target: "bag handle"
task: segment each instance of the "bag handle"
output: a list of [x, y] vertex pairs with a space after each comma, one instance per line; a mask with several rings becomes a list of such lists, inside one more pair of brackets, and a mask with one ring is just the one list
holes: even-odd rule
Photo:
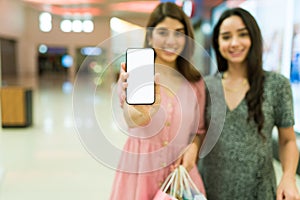
[[183, 186], [181, 174], [182, 174], [179, 167], [175, 168], [177, 169], [177, 173], [175, 177], [175, 181], [173, 181], [170, 193], [171, 196], [178, 198], [178, 197], [182, 197], [183, 193]]
[[170, 173], [161, 187], [161, 191], [162, 189], [164, 193], [166, 193], [168, 188], [169, 188], [173, 181], [175, 177], [178, 172], [178, 168], [177, 168], [171, 173]]
[[186, 184], [184, 184], [188, 187], [187, 189], [189, 193], [188, 195], [189, 195], [193, 196], [191, 188], [195, 189], [193, 190], [198, 194], [192, 198], [194, 198], [194, 200], [198, 199], [201, 200], [207, 200], [207, 199], [199, 190], [191, 178], [189, 174], [186, 169], [182, 166], [180, 166], [180, 169], [182, 173], [180, 174], [183, 174], [184, 179], [182, 179], [186, 181]]
[[194, 190], [198, 193], [200, 193], [199, 189], [197, 187], [191, 178], [189, 174], [185, 168], [185, 166], [184, 168], [181, 164], [179, 167], [181, 172], [184, 184], [188, 192], [191, 192], [191, 189], [190, 184]]

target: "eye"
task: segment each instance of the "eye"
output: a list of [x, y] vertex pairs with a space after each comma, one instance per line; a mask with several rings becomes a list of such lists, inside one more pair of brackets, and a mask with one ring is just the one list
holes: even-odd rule
[[231, 37], [228, 35], [224, 35], [220, 37], [222, 38], [220, 39], [225, 40], [229, 40]]
[[161, 29], [156, 32], [161, 36], [167, 36], [168, 34], [168, 30], [165, 30]]
[[184, 32], [180, 31], [176, 31], [175, 34], [176, 37], [183, 37], [185, 35]]
[[247, 32], [243, 32], [239, 34], [241, 37], [248, 37], [249, 35], [249, 33]]

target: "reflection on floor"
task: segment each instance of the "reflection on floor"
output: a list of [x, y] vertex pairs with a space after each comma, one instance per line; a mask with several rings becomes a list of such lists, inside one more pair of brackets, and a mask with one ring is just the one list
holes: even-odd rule
[[[10, 128], [0, 129], [0, 200], [18, 200], [22, 199], [29, 200], [66, 200], [70, 199], [75, 200], [81, 200], [86, 199], [91, 200], [108, 199], [112, 182], [113, 181], [114, 171], [109, 164], [99, 161], [95, 155], [83, 141], [86, 133], [78, 133], [74, 122], [73, 91], [72, 84], [61, 77], [54, 77], [37, 80], [35, 79], [25, 79], [14, 81], [18, 84], [28, 86], [33, 88], [33, 97], [34, 125], [26, 128]], [[114, 87], [109, 86], [95, 90], [97, 94], [93, 101], [95, 105], [95, 116], [102, 124], [105, 130], [105, 137], [114, 144], [116, 148], [121, 148], [126, 137], [116, 126], [112, 124], [109, 117], [109, 107], [110, 97], [105, 94]], [[274, 164], [278, 176], [280, 176], [281, 171], [278, 163], [274, 160]], [[106, 155], [111, 155], [104, 147], [100, 153]], [[83, 121], [84, 126], [90, 127], [89, 120]], [[13, 83], [7, 80], [8, 85]], [[300, 183], [297, 179], [299, 188], [300, 188]], [[88, 97], [82, 95], [83, 99]]]
[[31, 200], [36, 200], [40, 199], [47, 200], [64, 200], [68, 199], [77, 200], [87, 199], [91, 200], [108, 199], [110, 189], [114, 174], [113, 170], [94, 159], [85, 148], [82, 144], [74, 125], [72, 102], [72, 84], [62, 77], [50, 76], [52, 77], [39, 80], [32, 79], [10, 80], [4, 82], [8, 85], [23, 85], [33, 88], [33, 116], [34, 114], [33, 126], [25, 128], [0, 128], [0, 200], [18, 200], [22, 199]]

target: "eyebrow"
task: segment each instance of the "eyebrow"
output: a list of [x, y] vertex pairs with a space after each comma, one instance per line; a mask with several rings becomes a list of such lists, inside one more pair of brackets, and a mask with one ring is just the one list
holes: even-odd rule
[[[160, 27], [156, 29], [160, 30], [168, 30], [168, 28], [164, 27]], [[182, 27], [183, 28], [178, 28], [174, 30], [176, 31], [184, 31], [186, 30]]]
[[[247, 31], [249, 30], [245, 27], [242, 28], [238, 29], [237, 32], [241, 32], [246, 30]], [[224, 35], [229, 34], [229, 32], [221, 32], [220, 35]]]

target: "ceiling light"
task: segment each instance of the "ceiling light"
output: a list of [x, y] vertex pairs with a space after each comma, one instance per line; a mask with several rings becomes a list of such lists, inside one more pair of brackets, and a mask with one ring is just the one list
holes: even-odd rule
[[50, 13], [46, 12], [42, 12], [39, 16], [39, 26], [41, 31], [46, 32], [50, 32], [52, 28], [52, 17]]
[[83, 31], [86, 32], [92, 32], [94, 29], [94, 24], [92, 20], [84, 20], [82, 24], [83, 28]]
[[40, 23], [40, 25], [39, 26], [41, 31], [46, 32], [50, 32], [52, 28], [52, 24], [50, 23]]
[[69, 20], [62, 20], [60, 24], [60, 27], [63, 32], [71, 32], [72, 30], [72, 22]]
[[72, 23], [72, 28], [73, 32], [82, 32], [83, 26], [82, 22], [79, 20], [74, 20]]
[[50, 13], [46, 12], [44, 12], [40, 14], [39, 19], [41, 23], [44, 22], [51, 22], [52, 21], [52, 17]]

